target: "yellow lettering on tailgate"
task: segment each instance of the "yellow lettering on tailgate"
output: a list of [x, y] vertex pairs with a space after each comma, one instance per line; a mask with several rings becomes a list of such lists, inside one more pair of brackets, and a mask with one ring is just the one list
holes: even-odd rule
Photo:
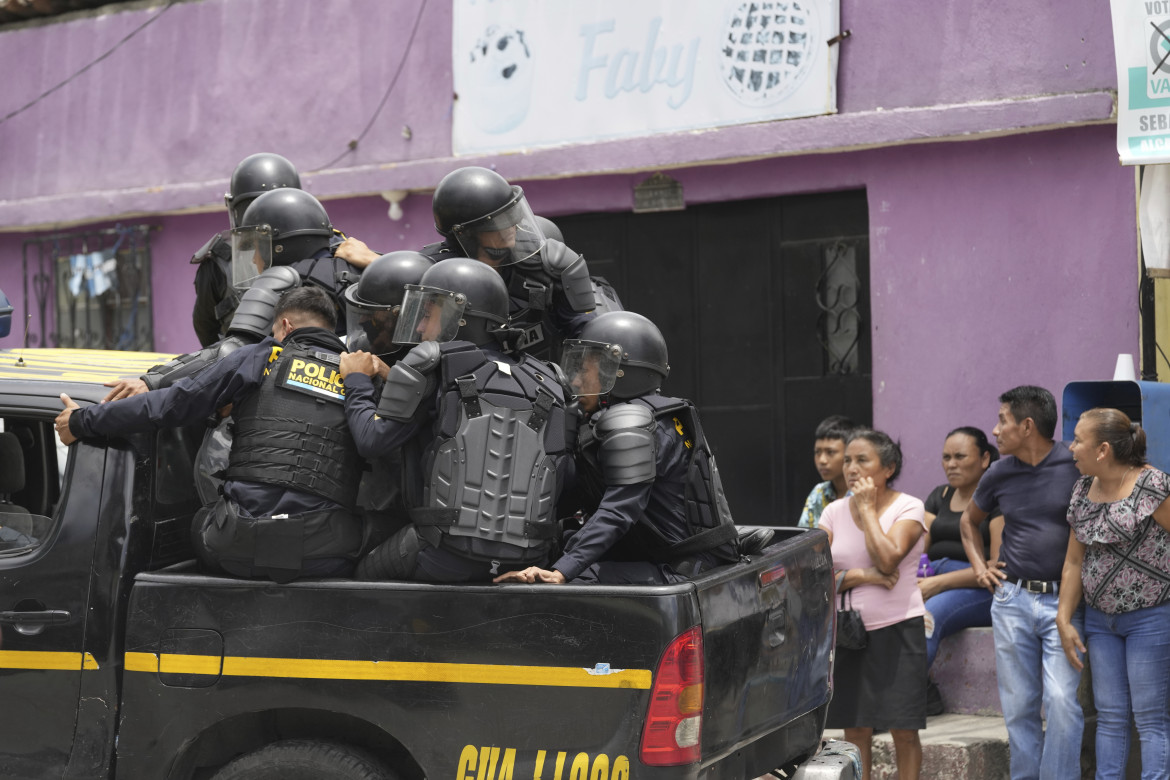
[[478, 752], [477, 748], [472, 745], [466, 745], [462, 750], [457, 769], [456, 780], [473, 780], [473, 776], [467, 773], [476, 768]]
[[575, 755], [572, 765], [570, 775], [570, 780], [588, 780], [589, 770], [589, 757], [587, 753], [582, 752]]
[[598, 754], [593, 762], [589, 777], [589, 780], [609, 780], [609, 757], [605, 754]]
[[612, 769], [611, 780], [629, 780], [630, 774], [630, 767], [628, 757], [621, 755], [615, 758]]

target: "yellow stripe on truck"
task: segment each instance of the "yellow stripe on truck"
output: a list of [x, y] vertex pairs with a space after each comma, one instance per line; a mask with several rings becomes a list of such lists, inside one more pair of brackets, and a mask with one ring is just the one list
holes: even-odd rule
[[32, 651], [10, 651], [0, 650], [0, 668], [15, 669], [68, 671], [97, 670], [99, 666], [91, 653], [69, 652]]
[[651, 670], [599, 670], [576, 667], [513, 666], [501, 665], [278, 658], [200, 656], [127, 652], [125, 656], [125, 670], [136, 672], [286, 678], [461, 683], [574, 687], [650, 689], [652, 680]]

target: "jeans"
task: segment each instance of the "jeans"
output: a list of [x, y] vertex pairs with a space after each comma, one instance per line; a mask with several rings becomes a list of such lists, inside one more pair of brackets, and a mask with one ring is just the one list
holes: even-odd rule
[[[1055, 621], [1058, 601], [1057, 593], [1039, 594], [1027, 592], [1018, 584], [1005, 582], [997, 588], [991, 608], [999, 692], [1009, 738], [1011, 780], [1067, 780], [1080, 777], [1080, 754], [1084, 715], [1077, 696], [1080, 672], [1071, 666], [1064, 654]], [[1083, 625], [1083, 607], [1078, 607], [1073, 622], [1079, 632]], [[1041, 721], [1041, 704], [1047, 716], [1046, 730]]]
[[[927, 638], [927, 670], [931, 668], [942, 639], [969, 627], [985, 627], [991, 625], [990, 607], [993, 595], [983, 588], [958, 588], [939, 593], [926, 601], [925, 607], [934, 619], [934, 630]], [[970, 568], [970, 564], [948, 558], [942, 558], [931, 562], [937, 576]]]
[[1129, 747], [1131, 710], [1139, 732], [1142, 764], [1142, 780], [1170, 778], [1170, 643], [1170, 601], [1160, 605], [1115, 615], [1108, 614], [1091, 607], [1086, 607], [1084, 636], [1091, 664], [1094, 699], [1098, 711], [1096, 744], [1097, 780], [1125, 777]]

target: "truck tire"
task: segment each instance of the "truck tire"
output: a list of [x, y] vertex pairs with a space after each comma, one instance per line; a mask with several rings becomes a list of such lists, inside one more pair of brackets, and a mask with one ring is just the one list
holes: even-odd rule
[[374, 756], [359, 749], [335, 743], [311, 740], [288, 740], [271, 744], [235, 759], [224, 766], [214, 775], [212, 780], [396, 780], [396, 775]]

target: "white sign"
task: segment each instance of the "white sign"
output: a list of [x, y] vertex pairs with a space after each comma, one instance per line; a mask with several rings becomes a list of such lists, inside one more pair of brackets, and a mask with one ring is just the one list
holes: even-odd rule
[[456, 96], [453, 120], [453, 146], [456, 154], [512, 151], [836, 112], [837, 45], [827, 43], [839, 33], [839, 0], [453, 0], [453, 74]]
[[1118, 151], [1123, 165], [1170, 162], [1170, 0], [1111, 0], [1111, 5], [1118, 85]]

